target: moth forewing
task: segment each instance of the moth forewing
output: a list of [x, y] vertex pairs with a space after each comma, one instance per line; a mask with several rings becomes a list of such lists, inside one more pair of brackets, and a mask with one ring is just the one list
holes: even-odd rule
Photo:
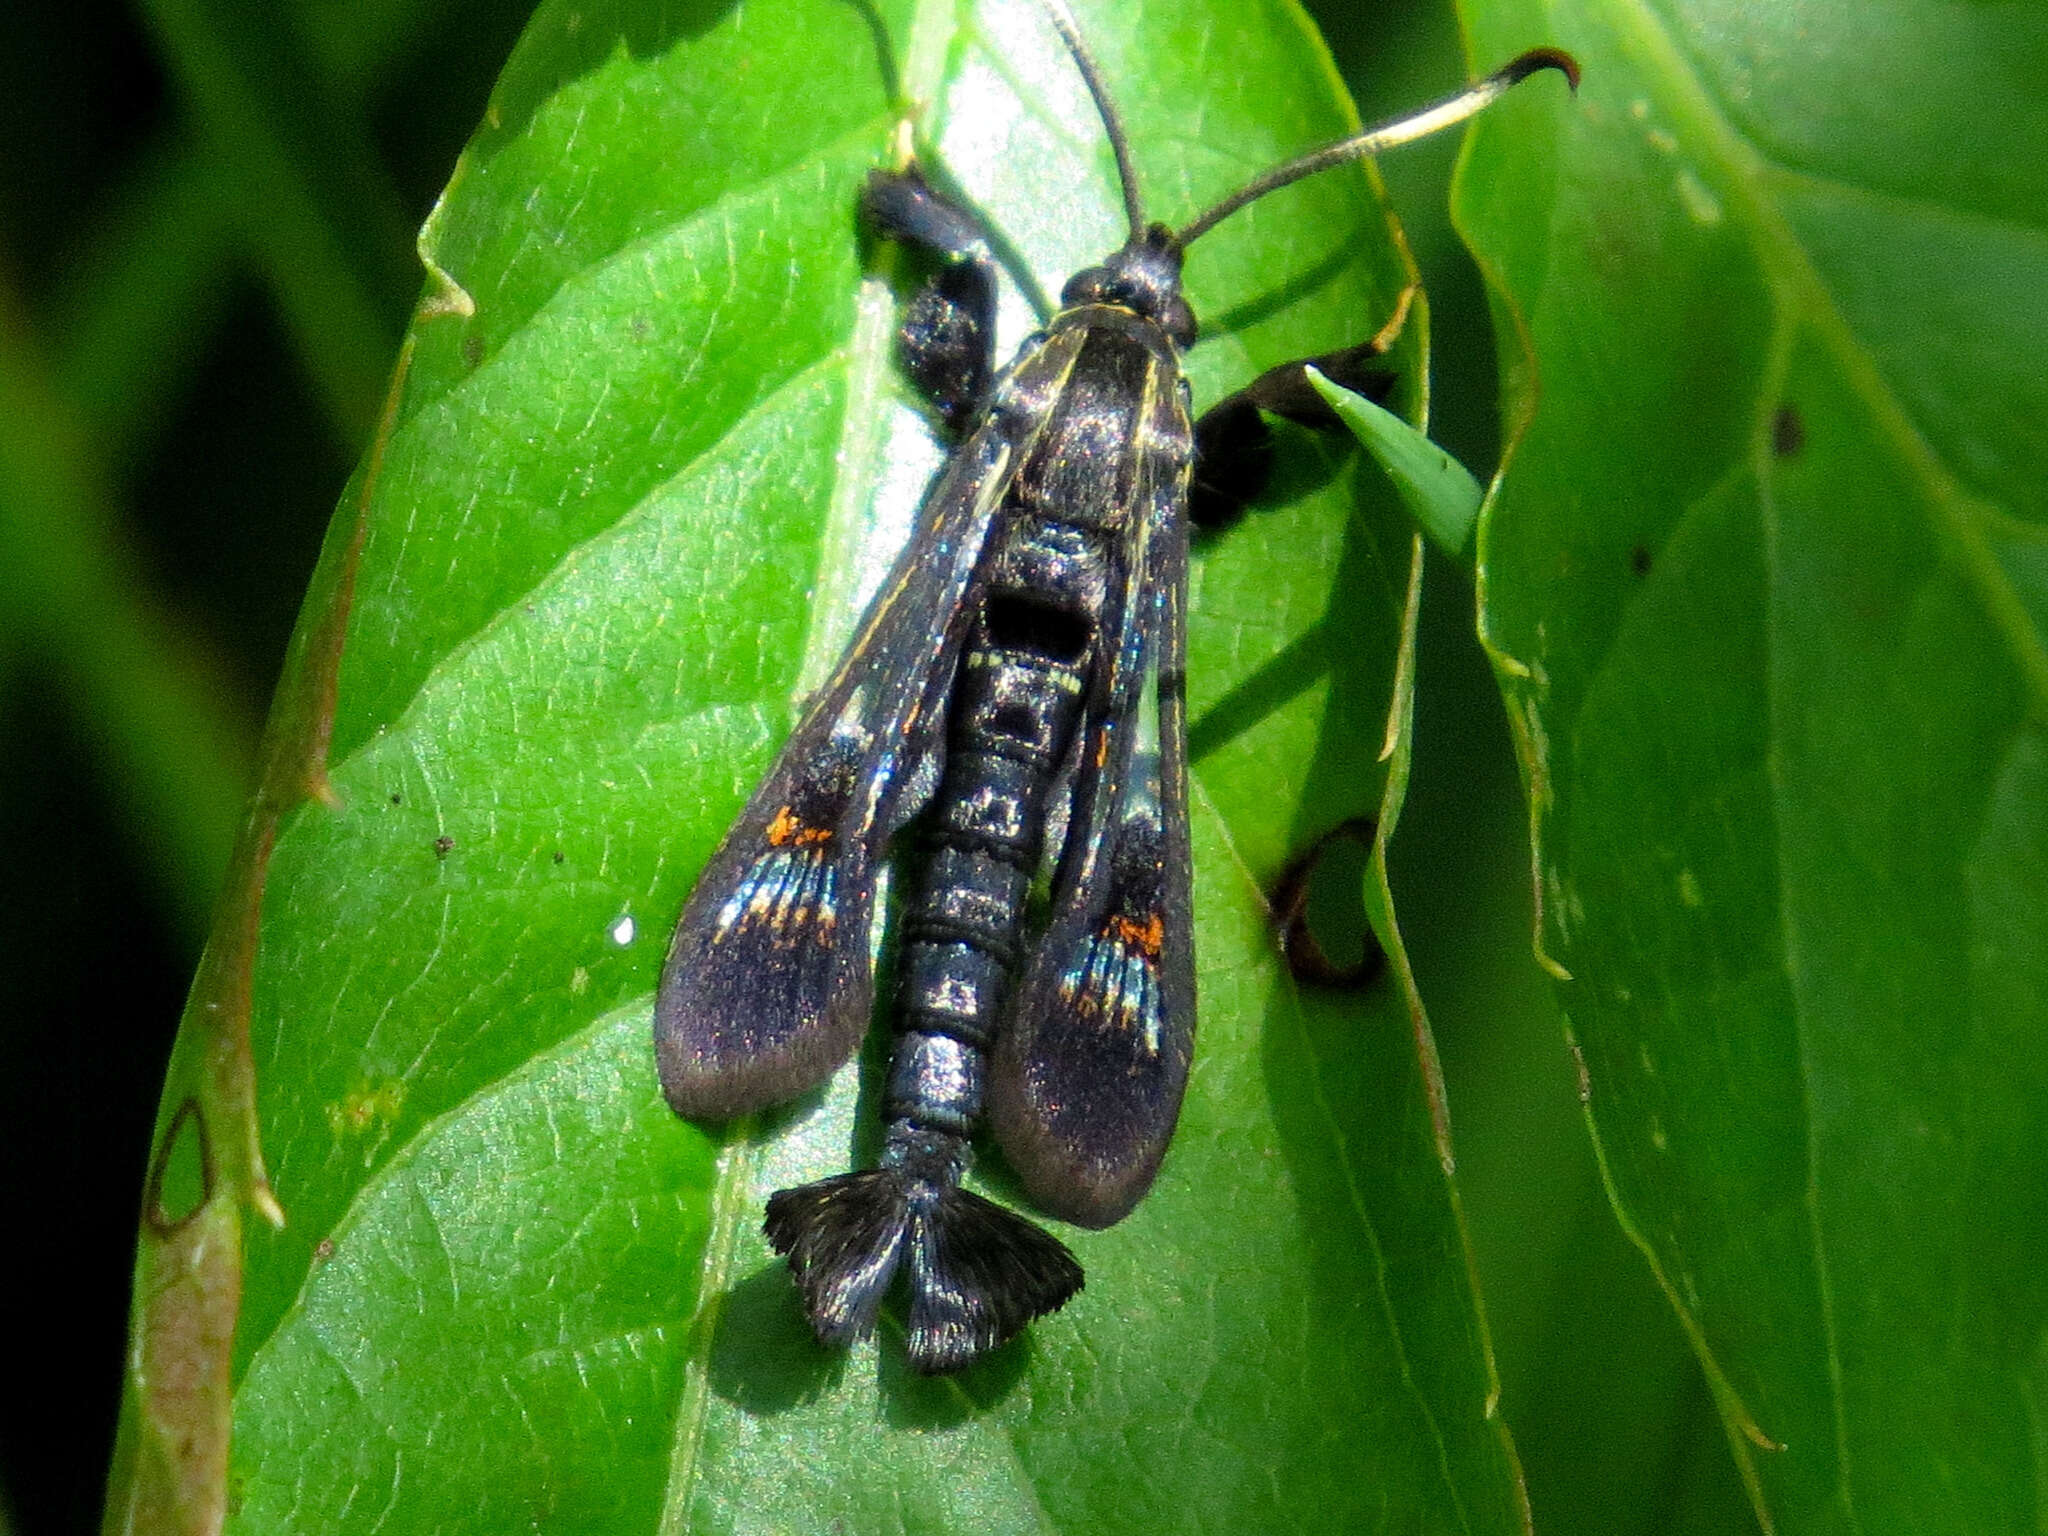
[[1028, 965], [991, 1061], [990, 1120], [1007, 1159], [1036, 1204], [1059, 1218], [1096, 1229], [1120, 1221], [1150, 1188], [1173, 1132], [1192, 1056], [1194, 996], [1191, 872], [1187, 836], [1183, 677], [1187, 551], [1185, 502], [1192, 438], [1179, 371], [1162, 362], [1148, 379], [1130, 447], [1133, 597], [1110, 671], [1109, 697], [1084, 734], [1069, 826], [1044, 931]]
[[[1160, 906], [1162, 941], [1159, 969], [1169, 1031], [1181, 1053], [1180, 1076], [1166, 1110], [1163, 1137], [1171, 1138], [1192, 1057], [1196, 1018], [1196, 972], [1187, 726], [1186, 671], [1189, 535], [1185, 498], [1157, 510], [1173, 524], [1172, 536], [1155, 538], [1156, 636], [1150, 676], [1158, 743], [1156, 791], [1163, 831]], [[1164, 1145], [1148, 1149], [1155, 1173]], [[1149, 1188], [1152, 1174], [1148, 1172], [1138, 1194]]]
[[872, 601], [860, 631], [700, 877], [679, 920], [656, 993], [655, 1032], [658, 1073], [670, 1106], [686, 1117], [719, 1121], [780, 1103], [814, 1088], [856, 1051], [872, 1015], [874, 895], [888, 843], [932, 790], [943, 753], [945, 707], [964, 639], [977, 607], [976, 588], [994, 516], [1076, 363], [1081, 337], [1069, 333], [1027, 352], [996, 384], [993, 407], [951, 458], [929, 493], [911, 536]]
[[888, 840], [917, 809], [912, 796], [933, 783], [932, 759], [941, 747], [944, 702], [972, 608], [968, 600], [992, 518], [1014, 462], [1015, 434], [992, 420], [956, 454], [926, 503], [915, 535], [890, 569], [857, 638], [700, 876], [675, 930], [655, 998], [655, 1052], [664, 1093], [679, 1115], [722, 1120], [785, 1101], [810, 1090], [853, 1054], [868, 1028], [873, 994], [872, 932], [877, 874]]

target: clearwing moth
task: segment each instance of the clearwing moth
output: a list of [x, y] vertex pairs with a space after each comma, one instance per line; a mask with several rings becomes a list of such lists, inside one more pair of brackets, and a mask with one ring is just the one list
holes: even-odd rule
[[1067, 281], [1056, 313], [999, 375], [993, 367], [996, 244], [973, 216], [931, 188], [914, 165], [871, 173], [860, 206], [868, 227], [934, 257], [937, 269], [910, 303], [900, 336], [903, 365], [958, 441], [850, 647], [700, 877], [677, 926], [657, 991], [654, 1031], [661, 1085], [678, 1115], [721, 1121], [804, 1095], [855, 1053], [871, 1022], [877, 876], [899, 835], [916, 832], [902, 909], [880, 1165], [773, 1194], [765, 1232], [790, 1264], [815, 1334], [828, 1343], [865, 1336], [899, 1276], [908, 1282], [908, 1358], [924, 1373], [962, 1369], [1074, 1295], [1084, 1274], [1067, 1247], [1037, 1225], [962, 1187], [973, 1132], [985, 1120], [1031, 1199], [1048, 1215], [1096, 1229], [1123, 1219], [1150, 1188], [1175, 1126], [1192, 1054], [1195, 1008], [1183, 667], [1189, 526], [1256, 493], [1266, 411], [1320, 426], [1335, 420], [1305, 380], [1304, 364], [1353, 387], [1371, 379], [1372, 343], [1271, 370], [1194, 421], [1180, 359], [1198, 329], [1180, 288], [1185, 249], [1224, 218], [1282, 185], [1465, 121], [1538, 69], [1578, 75], [1568, 54], [1537, 48], [1423, 112], [1281, 164], [1176, 230], [1146, 219], [1124, 130], [1094, 61], [1060, 0], [1039, 0], [1093, 98], [1117, 163], [1130, 234], [1120, 249]]

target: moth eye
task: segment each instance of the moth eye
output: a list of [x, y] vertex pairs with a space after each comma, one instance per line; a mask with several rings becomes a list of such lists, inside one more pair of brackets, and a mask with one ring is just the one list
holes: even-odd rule
[[1074, 274], [1063, 287], [1061, 294], [1061, 305], [1066, 307], [1106, 301], [1111, 295], [1112, 275], [1106, 267], [1096, 266], [1084, 269]]

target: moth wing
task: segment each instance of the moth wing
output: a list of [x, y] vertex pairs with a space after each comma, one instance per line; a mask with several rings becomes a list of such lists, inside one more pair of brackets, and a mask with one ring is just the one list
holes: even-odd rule
[[[1187, 530], [1185, 516], [1188, 429], [1177, 391], [1153, 390], [1134, 497], [1145, 509], [1105, 695], [1085, 723], [1047, 922], [992, 1052], [988, 1108], [999, 1144], [1034, 1202], [1055, 1217], [1096, 1229], [1122, 1220], [1150, 1188], [1176, 1124], [1193, 1051], [1195, 998], [1184, 691]], [[1156, 710], [1146, 719], [1147, 678], [1155, 679]]]
[[866, 1032], [872, 1001], [872, 929], [877, 870], [889, 839], [929, 795], [942, 740], [945, 701], [971, 613], [977, 568], [1015, 463], [1014, 431], [992, 417], [955, 453], [924, 503], [917, 528], [867, 612], [861, 632], [700, 876], [677, 924], [656, 994], [654, 1034], [660, 1079], [669, 1104], [683, 1117], [718, 1121], [796, 1097], [816, 1085], [851, 1055]]

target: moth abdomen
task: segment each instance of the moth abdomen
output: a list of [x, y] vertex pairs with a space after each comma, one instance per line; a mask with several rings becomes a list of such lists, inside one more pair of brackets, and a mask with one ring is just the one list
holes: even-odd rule
[[894, 1050], [885, 1100], [885, 1115], [890, 1121], [905, 1120], [930, 1129], [946, 1131], [964, 1137], [971, 1134], [981, 1115], [985, 1072], [982, 1046], [941, 1030], [905, 1029], [900, 1033]]

